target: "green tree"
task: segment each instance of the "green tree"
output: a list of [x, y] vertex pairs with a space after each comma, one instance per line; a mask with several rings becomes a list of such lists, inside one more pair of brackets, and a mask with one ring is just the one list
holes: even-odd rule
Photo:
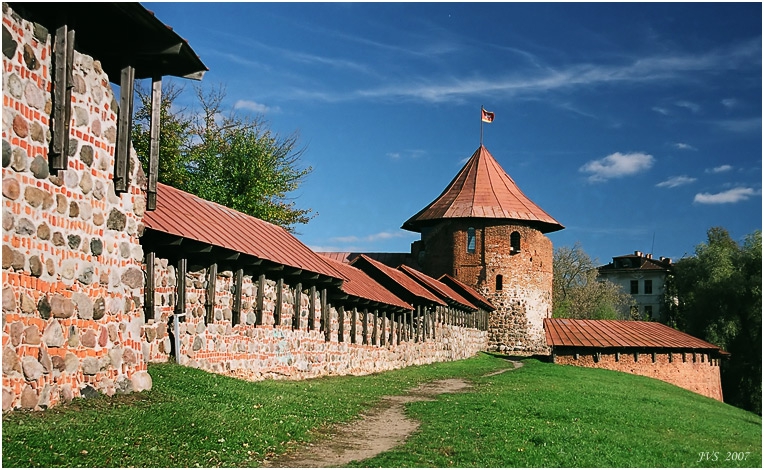
[[[168, 93], [163, 93], [159, 169], [159, 181], [203, 198], [294, 231], [296, 224], [305, 224], [315, 215], [311, 209], [298, 208], [289, 194], [297, 189], [313, 168], [300, 168], [300, 161], [305, 149], [297, 147], [298, 137], [296, 133], [283, 138], [270, 130], [266, 121], [261, 117], [240, 116], [234, 111], [224, 115], [223, 104], [226, 94], [221, 86], [206, 92], [200, 87], [194, 88], [200, 110], [191, 118], [184, 111], [173, 112], [173, 104], [181, 92], [171, 88]], [[149, 142], [150, 95], [139, 93], [140, 106], [135, 116], [134, 129], [134, 145], [146, 170]]]
[[670, 279], [664, 300], [665, 309], [668, 313], [667, 322], [681, 330], [710, 342], [729, 352], [731, 356], [721, 362], [722, 384], [725, 401], [736, 406], [761, 414], [761, 316], [762, 255], [761, 230], [747, 236], [742, 244], [737, 244], [723, 227], [713, 227], [707, 231], [707, 242], [697, 245], [694, 256], [679, 260], [675, 265], [674, 277]]
[[572, 247], [559, 247], [555, 249], [553, 256], [553, 318], [599, 319], [625, 319], [629, 318], [631, 308], [634, 304], [633, 298], [622, 290], [621, 287], [609, 281], [601, 281], [597, 279], [596, 261], [589, 256], [578, 242]]

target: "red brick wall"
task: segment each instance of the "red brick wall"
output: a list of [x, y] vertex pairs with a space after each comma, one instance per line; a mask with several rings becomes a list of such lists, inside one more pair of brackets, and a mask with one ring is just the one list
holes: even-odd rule
[[3, 213], [2, 255], [3, 310], [2, 339], [3, 354], [2, 409], [43, 409], [79, 396], [87, 386], [108, 394], [152, 387], [141, 352], [143, 274], [141, 270], [142, 251], [137, 239], [145, 202], [137, 184], [139, 163], [132, 152], [132, 184], [127, 193], [116, 196], [112, 183], [116, 130], [115, 98], [107, 77], [93, 58], [75, 52], [68, 169], [50, 174], [48, 156], [51, 136], [51, 56], [50, 35], [17, 16], [3, 3], [3, 127], [2, 209]]
[[554, 358], [554, 363], [612, 370], [650, 377], [664, 381], [717, 400], [723, 401], [720, 377], [719, 360], [710, 358], [708, 354], [678, 353], [671, 353], [671, 360], [668, 353], [656, 353], [654, 362], [652, 353], [639, 353], [636, 362], [634, 353], [620, 353], [618, 359], [614, 353], [601, 353], [598, 360], [591, 354], [580, 354], [576, 360], [574, 353], [556, 354]]

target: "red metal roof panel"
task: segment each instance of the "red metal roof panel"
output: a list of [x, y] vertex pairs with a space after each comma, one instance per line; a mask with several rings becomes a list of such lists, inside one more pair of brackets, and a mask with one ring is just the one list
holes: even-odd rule
[[478, 308], [468, 300], [455, 291], [447, 285], [433, 278], [404, 265], [402, 265], [397, 268], [411, 277], [443, 299], [449, 299], [470, 309], [474, 310], [478, 310]]
[[445, 303], [410, 277], [402, 272], [386, 265], [367, 256], [362, 254], [355, 259], [350, 265], [355, 265], [360, 259], [372, 266], [401, 287], [415, 296], [441, 305], [446, 305]]
[[461, 291], [465, 297], [470, 298], [473, 304], [481, 306], [486, 310], [492, 311], [496, 309], [487, 298], [486, 298], [476, 290], [453, 277], [447, 274], [443, 274], [438, 280], [448, 285], [453, 288]]
[[283, 228], [166, 185], [159, 183], [157, 187], [157, 210], [146, 212], [143, 219], [144, 226], [153, 230], [206, 243], [250, 255], [276, 263], [335, 278], [344, 279], [341, 273], [320, 256], [316, 254]]
[[413, 310], [413, 307], [396, 296], [373, 279], [361, 270], [349, 265], [332, 259], [328, 259], [329, 263], [344, 275], [345, 279], [340, 289], [344, 292], [349, 295], [409, 310]]

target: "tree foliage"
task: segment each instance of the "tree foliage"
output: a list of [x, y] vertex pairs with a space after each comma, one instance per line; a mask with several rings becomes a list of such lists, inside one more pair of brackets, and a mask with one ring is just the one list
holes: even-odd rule
[[725, 400], [729, 403], [761, 414], [761, 376], [762, 260], [761, 231], [757, 231], [747, 236], [742, 244], [737, 244], [723, 227], [713, 227], [707, 231], [707, 242], [697, 245], [694, 256], [682, 259], [675, 263], [674, 277], [669, 279], [664, 300], [664, 307], [668, 313], [667, 321], [670, 325], [714, 344], [729, 352], [731, 356], [721, 362], [723, 392]]
[[[311, 209], [298, 208], [289, 195], [298, 188], [312, 169], [299, 167], [304, 148], [297, 148], [298, 134], [282, 137], [270, 130], [266, 121], [261, 117], [240, 116], [233, 111], [224, 115], [225, 90], [221, 87], [207, 92], [197, 86], [195, 90], [200, 111], [192, 116], [182, 111], [173, 112], [173, 105], [180, 92], [174, 88], [163, 94], [159, 170], [158, 181], [293, 231], [295, 224], [306, 224], [314, 215]], [[133, 139], [136, 150], [146, 170], [149, 145], [150, 95], [139, 91], [140, 106], [135, 116]]]
[[625, 319], [629, 317], [634, 300], [617, 285], [609, 281], [598, 281], [596, 264], [577, 242], [573, 247], [559, 247], [555, 249], [553, 257], [553, 317], [558, 318], [597, 319]]

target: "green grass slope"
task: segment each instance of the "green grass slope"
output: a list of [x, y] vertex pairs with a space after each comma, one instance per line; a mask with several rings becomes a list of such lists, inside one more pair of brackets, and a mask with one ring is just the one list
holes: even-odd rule
[[[422, 382], [451, 377], [464, 377], [477, 385], [468, 393], [442, 395], [435, 401], [408, 404], [407, 413], [423, 422], [418, 432], [403, 446], [356, 465], [381, 467], [610, 467], [761, 466], [761, 417], [654, 380], [606, 371], [553, 365], [527, 359], [521, 369], [486, 378], [483, 374], [509, 366], [504, 360], [483, 354], [469, 360], [409, 368], [365, 377], [335, 377], [297, 382], [287, 381], [245, 382], [170, 364], [149, 366], [155, 387], [150, 391], [126, 396], [80, 400], [42, 412], [14, 412], [3, 415], [2, 444], [2, 467], [247, 467], [305, 441], [319, 439], [326, 426], [355, 419], [361, 411], [373, 405], [384, 395], [400, 394]], [[744, 460], [726, 460], [727, 452], [748, 453]], [[702, 451], [710, 458], [715, 460], [700, 460]]]

